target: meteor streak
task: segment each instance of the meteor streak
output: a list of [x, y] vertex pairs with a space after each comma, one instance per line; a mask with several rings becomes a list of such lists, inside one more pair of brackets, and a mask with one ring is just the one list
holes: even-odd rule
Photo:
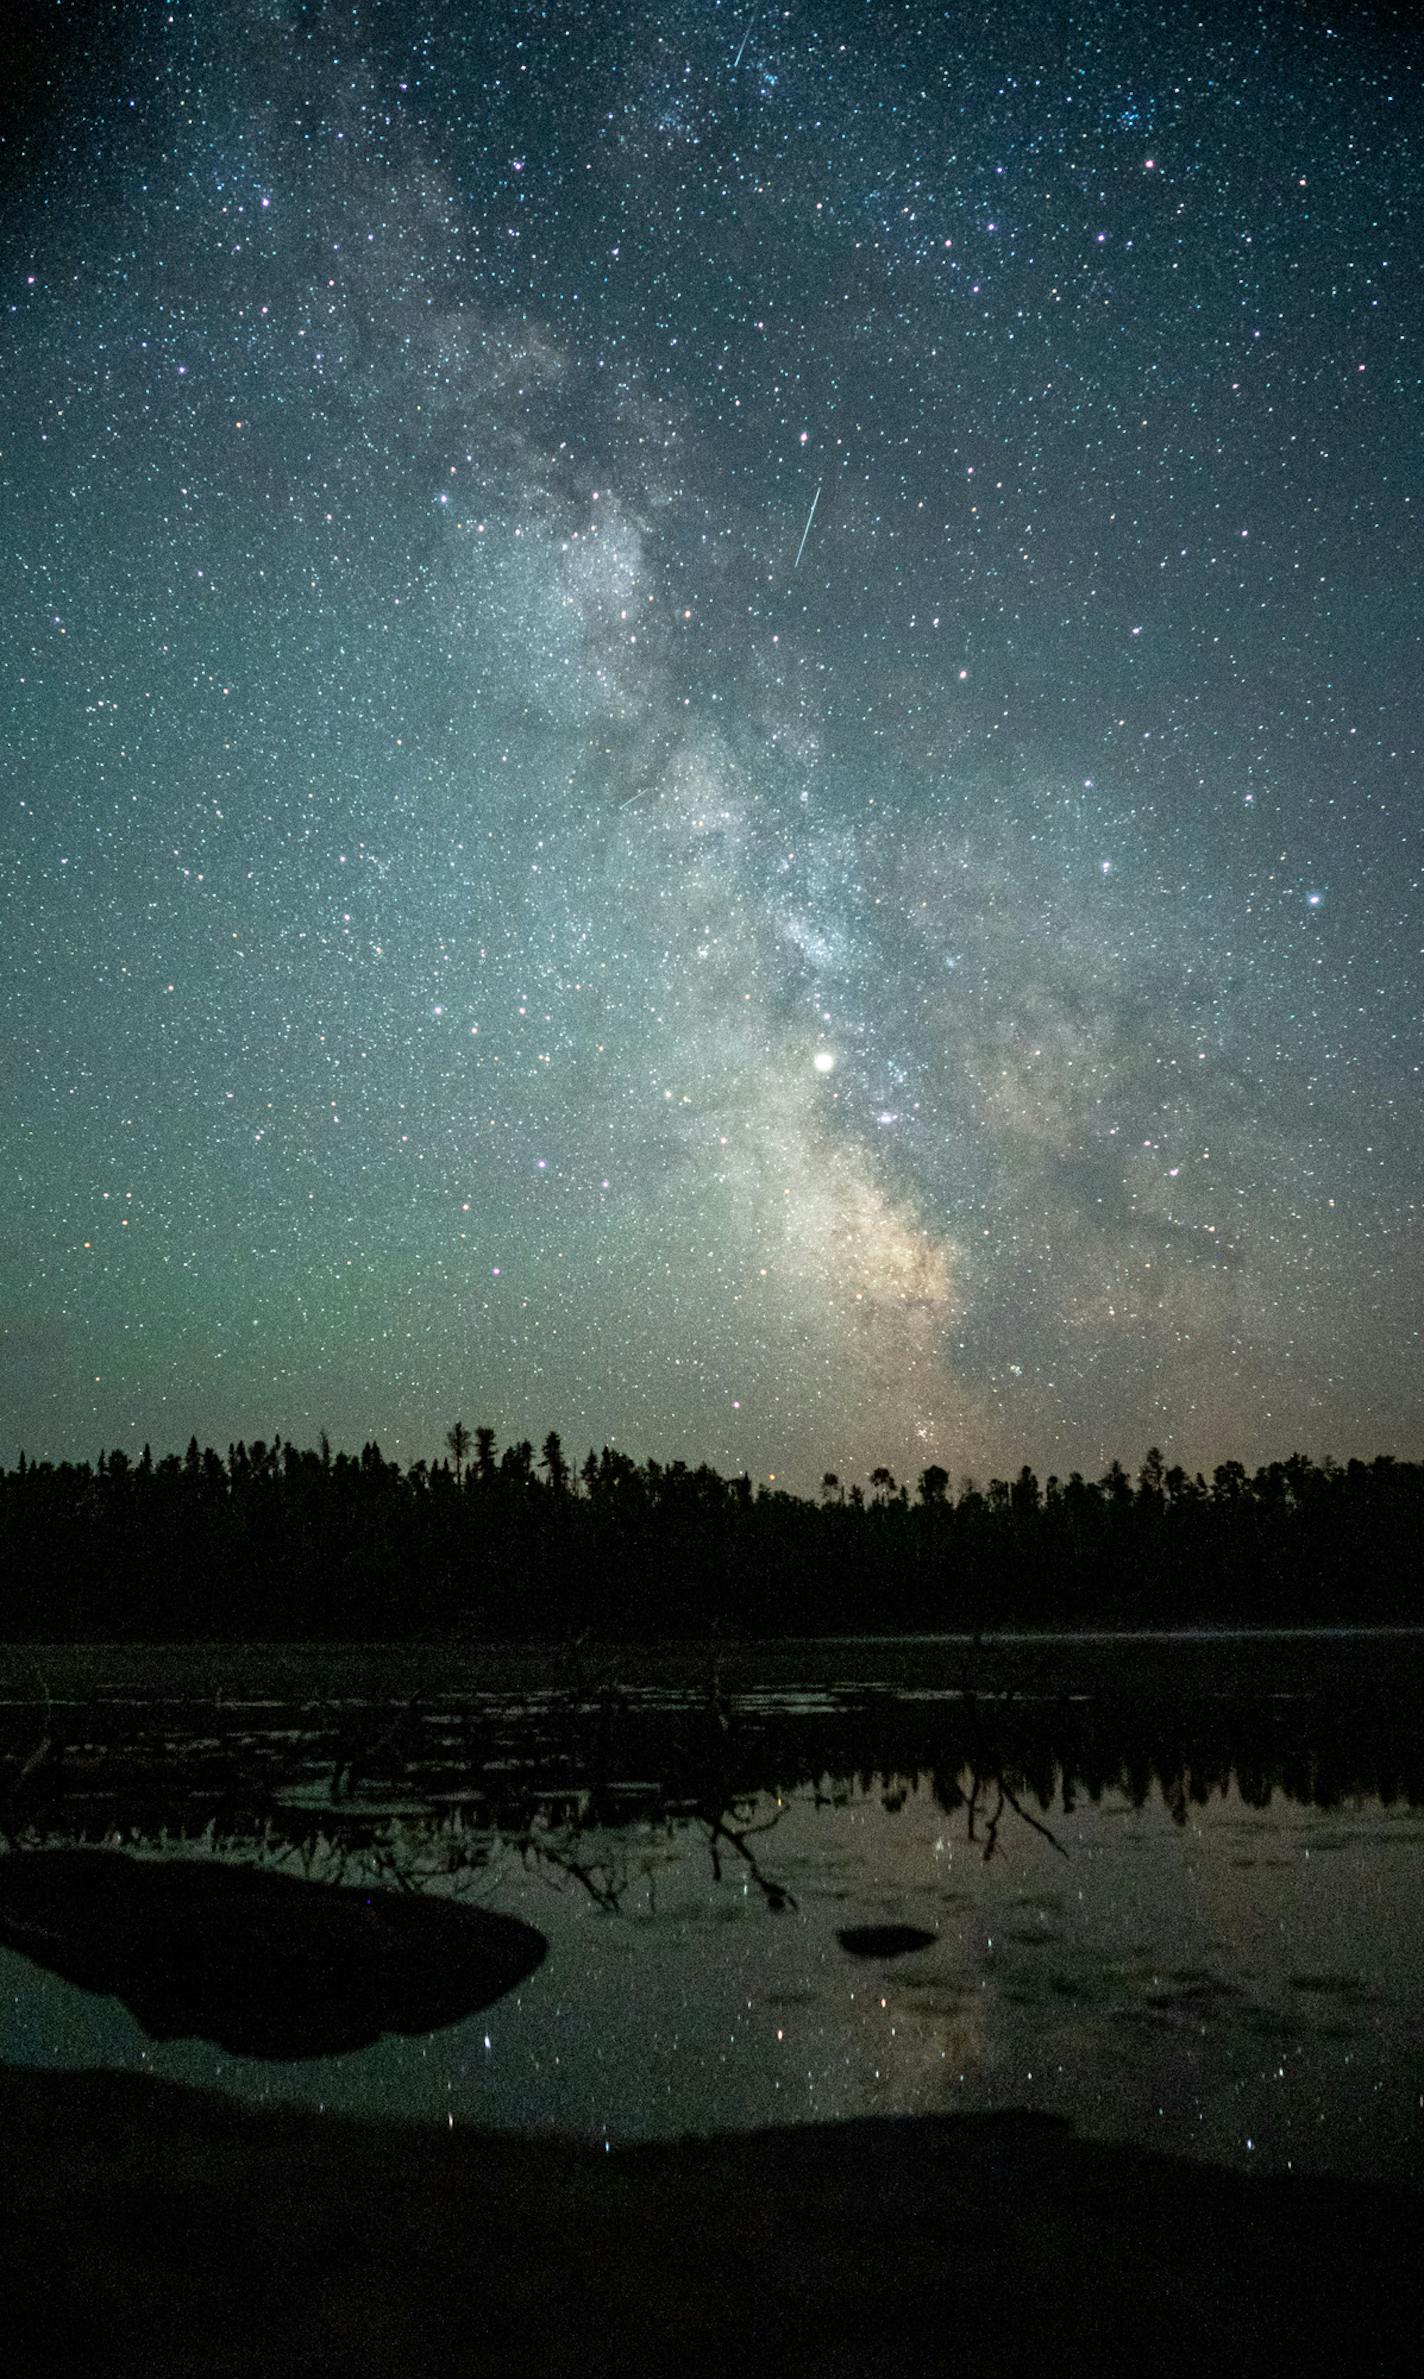
[[823, 482], [819, 481], [811, 503], [801, 541], [793, 565], [793, 569], [799, 566], [822, 489]]

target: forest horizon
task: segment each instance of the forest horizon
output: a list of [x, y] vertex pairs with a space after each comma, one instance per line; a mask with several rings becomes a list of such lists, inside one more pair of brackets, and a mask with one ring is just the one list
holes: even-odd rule
[[91, 1462], [19, 1462], [0, 1474], [0, 1638], [27, 1640], [660, 1636], [950, 1630], [1004, 1626], [1409, 1623], [1420, 1617], [1417, 1549], [1424, 1523], [1424, 1462], [1292, 1457], [1250, 1469], [1234, 1459], [1192, 1474], [1150, 1447], [1135, 1475], [1115, 1458], [1099, 1479], [1034, 1472], [955, 1483], [938, 1462], [904, 1482], [882, 1463], [863, 1482], [827, 1468], [815, 1496], [678, 1460], [637, 1460], [607, 1443], [576, 1462], [556, 1432], [499, 1446], [494, 1427], [454, 1422], [437, 1457], [401, 1466], [369, 1440], [357, 1454], [260, 1439], [155, 1456], [114, 1447]]

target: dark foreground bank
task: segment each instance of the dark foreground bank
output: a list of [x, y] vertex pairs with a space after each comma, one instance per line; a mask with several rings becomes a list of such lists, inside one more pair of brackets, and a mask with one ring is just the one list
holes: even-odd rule
[[852, 2122], [605, 2152], [598, 2143], [359, 2125], [298, 2113], [260, 2114], [219, 2097], [115, 2074], [46, 2076], [0, 2067], [0, 2274], [9, 2372], [115, 2374], [401, 2379], [537, 2373], [548, 2379], [726, 2372], [862, 2379], [877, 2373], [1396, 2373], [1417, 2368], [1417, 2252], [1424, 2198], [1359, 2184], [1240, 2175], [1081, 2140], [1051, 2119], [1016, 2115]]

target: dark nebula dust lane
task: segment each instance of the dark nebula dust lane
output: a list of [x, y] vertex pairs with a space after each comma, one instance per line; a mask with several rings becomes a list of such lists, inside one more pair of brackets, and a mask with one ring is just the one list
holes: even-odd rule
[[4, 1044], [11, 1182], [0, 1261], [5, 1459], [278, 1432], [429, 1453], [454, 1415], [815, 1484], [823, 1470], [1096, 1466], [1157, 1441], [1173, 1461], [1414, 1449], [1419, 1421], [1420, 877], [1421, 42], [1408, 12], [1005, 6], [987, 23], [907, 4], [465, 6], [458, 0], [176, 0], [170, 9], [31, 9], [0, 148]]

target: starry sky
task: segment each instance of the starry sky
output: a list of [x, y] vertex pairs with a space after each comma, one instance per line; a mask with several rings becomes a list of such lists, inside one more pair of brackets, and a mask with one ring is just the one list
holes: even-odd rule
[[454, 1417], [815, 1485], [823, 1471], [1096, 1467], [1159, 1442], [1172, 1461], [1419, 1449], [1421, 663], [1423, 44], [1409, 8], [1007, 2], [1002, 7], [467, 0], [23, 0], [0, 149], [4, 1064], [8, 1190], [0, 1262], [3, 1458], [285, 1434], [433, 1456]]

